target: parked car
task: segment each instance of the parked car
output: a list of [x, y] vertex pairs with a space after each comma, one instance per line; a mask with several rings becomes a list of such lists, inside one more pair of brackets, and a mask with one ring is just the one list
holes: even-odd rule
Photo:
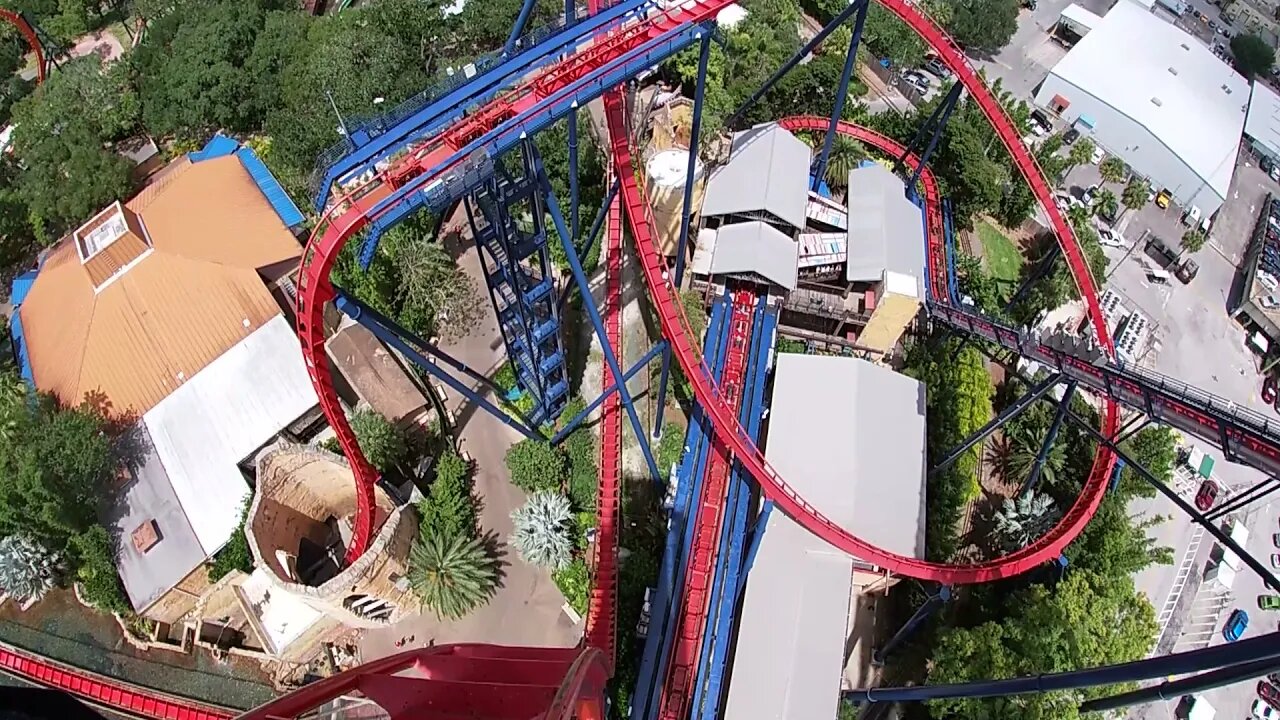
[[928, 77], [918, 70], [910, 70], [902, 75], [903, 82], [914, 89], [922, 95], [927, 94], [931, 86]]
[[1091, 159], [1092, 164], [1097, 165], [1107, 156], [1105, 152], [1100, 146], [1095, 146]]
[[1042, 137], [1046, 135], [1050, 132], [1049, 126], [1040, 122], [1033, 117], [1029, 119], [1028, 124], [1031, 131], [1036, 137]]
[[1171, 203], [1172, 197], [1171, 193], [1167, 189], [1163, 189], [1156, 195], [1155, 202], [1160, 209], [1167, 209]]
[[1280, 569], [1280, 554], [1274, 552], [1271, 556], [1271, 566], [1275, 569]]
[[1212, 508], [1218, 496], [1219, 490], [1217, 483], [1210, 479], [1206, 479], [1201, 485], [1195, 497], [1195, 506], [1202, 512], [1206, 512]]
[[1273, 546], [1280, 549], [1280, 533], [1274, 533], [1273, 536]]
[[1097, 229], [1100, 243], [1105, 247], [1119, 248], [1122, 249], [1127, 247], [1127, 243], [1121, 233], [1104, 227], [1099, 226]]
[[1063, 141], [1065, 145], [1071, 145], [1079, 138], [1080, 134], [1078, 130], [1074, 128], [1070, 128], [1063, 134]]
[[931, 57], [924, 65], [924, 69], [941, 79], [949, 78], [952, 74], [949, 68], [937, 57]]
[[1080, 200], [1087, 206], [1092, 205], [1096, 194], [1101, 187], [1098, 185], [1093, 185], [1083, 189]]
[[1183, 260], [1179, 265], [1175, 271], [1175, 275], [1185, 284], [1189, 284], [1198, 275], [1198, 263], [1193, 259], [1189, 257]]
[[1280, 689], [1266, 680], [1259, 680], [1257, 686], [1257, 693], [1260, 699], [1261, 699], [1273, 708], [1280, 708]]
[[1223, 630], [1223, 637], [1228, 642], [1233, 642], [1239, 640], [1246, 630], [1249, 624], [1249, 617], [1246, 611], [1242, 609], [1236, 609], [1231, 614], [1227, 620]]
[[1262, 700], [1255, 700], [1251, 708], [1251, 716], [1257, 720], [1280, 720], [1280, 712]]
[[[1257, 597], [1257, 601], [1259, 609], [1264, 610], [1275, 610], [1280, 609], [1280, 595], [1272, 594], [1262, 594]], [[1273, 567], [1276, 565], [1273, 562]]]

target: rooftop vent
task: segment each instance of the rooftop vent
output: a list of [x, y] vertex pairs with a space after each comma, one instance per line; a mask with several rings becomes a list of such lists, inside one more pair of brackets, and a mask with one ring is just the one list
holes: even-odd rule
[[1182, 43], [1181, 45], [1182, 49], [1189, 51], [1190, 50], [1190, 46], [1186, 43]]
[[1232, 91], [1231, 89], [1228, 85], [1224, 84], [1221, 87], [1224, 92], [1231, 95]]
[[1157, 97], [1152, 97], [1151, 100], [1152, 103], [1157, 106], [1162, 106], [1162, 101]]
[[133, 530], [131, 534], [132, 543], [135, 549], [141, 553], [146, 553], [159, 542], [160, 538], [157, 525], [154, 519], [148, 519], [144, 523]]
[[1176, 76], [1178, 75], [1178, 70], [1171, 66], [1168, 68], [1168, 72], [1173, 75]]

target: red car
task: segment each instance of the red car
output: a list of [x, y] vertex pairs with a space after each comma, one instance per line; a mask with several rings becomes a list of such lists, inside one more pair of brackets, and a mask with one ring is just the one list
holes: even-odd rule
[[1257, 693], [1260, 698], [1274, 708], [1280, 711], [1280, 688], [1265, 680], [1260, 680], [1257, 685]]
[[1219, 487], [1214, 481], [1206, 479], [1199, 488], [1195, 497], [1195, 506], [1202, 512], [1206, 512], [1211, 509], [1215, 502], [1219, 493]]

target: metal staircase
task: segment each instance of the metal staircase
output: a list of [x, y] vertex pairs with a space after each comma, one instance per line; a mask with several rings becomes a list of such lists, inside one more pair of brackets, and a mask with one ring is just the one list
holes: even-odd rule
[[514, 176], [503, 167], [467, 198], [466, 208], [489, 292], [509, 358], [513, 366], [520, 390], [531, 394], [535, 402], [529, 417], [537, 425], [557, 418], [567, 402], [568, 384], [554, 281], [548, 254], [544, 202], [534, 169], [530, 149], [526, 143], [519, 152], [522, 172]]

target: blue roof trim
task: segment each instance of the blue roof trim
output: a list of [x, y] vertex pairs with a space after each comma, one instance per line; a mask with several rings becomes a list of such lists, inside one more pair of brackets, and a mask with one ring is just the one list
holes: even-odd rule
[[37, 276], [37, 271], [31, 270], [20, 275], [12, 282], [11, 302], [14, 306], [10, 321], [10, 332], [15, 360], [19, 365], [21, 376], [30, 386], [34, 387], [33, 371], [25, 345], [25, 337], [18, 308], [29, 292], [34, 283]]
[[296, 205], [267, 167], [250, 148], [244, 147], [234, 152], [286, 227], [293, 228], [304, 223], [304, 217]]
[[188, 154], [189, 160], [194, 163], [225, 156], [235, 153], [239, 147], [239, 143], [235, 140], [219, 133], [212, 138], [202, 150], [194, 152]]

